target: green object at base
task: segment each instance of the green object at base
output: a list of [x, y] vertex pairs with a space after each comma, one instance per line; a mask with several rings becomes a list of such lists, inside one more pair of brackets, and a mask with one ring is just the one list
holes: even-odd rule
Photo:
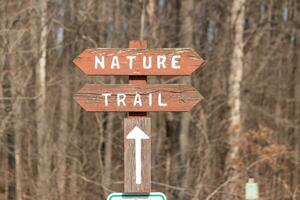
[[258, 184], [253, 182], [250, 182], [249, 184], [249, 182], [246, 184], [245, 191], [246, 200], [258, 200], [259, 196], [258, 188]]
[[107, 200], [140, 200], [167, 200], [166, 196], [162, 193], [156, 192], [152, 192], [154, 193], [144, 194], [134, 194], [118, 193], [114, 193], [110, 194], [107, 198]]

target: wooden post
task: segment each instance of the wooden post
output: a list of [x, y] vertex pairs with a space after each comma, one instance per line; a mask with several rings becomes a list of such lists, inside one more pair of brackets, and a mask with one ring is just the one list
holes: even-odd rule
[[[124, 193], [151, 193], [151, 120], [147, 116], [147, 112], [128, 112], [128, 118], [124, 119]], [[140, 184], [136, 184], [136, 178], [135, 173], [136, 169], [135, 156], [135, 141], [126, 139], [127, 136], [132, 129], [136, 126], [145, 132], [150, 138], [146, 140], [142, 140], [141, 144], [141, 162], [142, 160], [141, 169], [141, 175], [142, 179]], [[147, 84], [147, 76], [129, 76], [129, 84]], [[129, 42], [129, 48], [147, 48], [147, 40], [133, 40]]]

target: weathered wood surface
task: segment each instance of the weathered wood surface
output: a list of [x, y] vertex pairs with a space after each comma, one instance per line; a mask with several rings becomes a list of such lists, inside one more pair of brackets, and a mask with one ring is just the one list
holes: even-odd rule
[[[124, 119], [124, 191], [127, 193], [151, 193], [151, 118], [146, 118], [147, 114], [146, 112], [128, 112], [128, 119]], [[150, 139], [142, 141], [142, 164], [145, 163], [142, 166], [142, 184], [138, 185], [135, 183], [134, 174], [135, 168], [135, 163], [132, 162], [134, 158], [133, 151], [133, 146], [132, 141], [127, 140], [126, 137], [130, 130], [136, 125], [142, 129], [142, 130], [148, 134], [149, 138]], [[142, 85], [147, 84], [147, 76], [129, 76], [129, 84], [133, 84]], [[147, 40], [131, 40], [129, 43], [129, 48], [147, 48]]]
[[[129, 43], [129, 48], [138, 48], [143, 49], [147, 48], [148, 44], [147, 45], [147, 40], [130, 40]], [[147, 76], [129, 76], [129, 84], [147, 84]], [[128, 117], [135, 117], [140, 116], [138, 117], [147, 116], [147, 113], [145, 112], [129, 112], [128, 115]]]
[[[73, 62], [87, 75], [131, 75], [135, 76], [148, 75], [189, 75], [204, 63], [203, 59], [191, 48], [170, 48], [154, 49], [132, 48], [99, 48], [97, 49], [88, 49], [82, 52]], [[128, 56], [133, 56], [131, 62]], [[151, 65], [149, 64], [151, 59]], [[149, 66], [145, 68], [144, 66]]]
[[87, 111], [93, 112], [98, 111], [121, 111], [130, 112], [171, 111], [175, 112], [184, 111], [188, 111], [203, 98], [196, 89], [190, 86], [179, 84], [152, 84], [146, 85], [128, 84], [113, 84], [109, 85], [97, 84], [86, 84], [82, 89], [78, 91], [74, 98], [77, 103]]
[[[124, 119], [124, 177], [124, 193], [151, 193], [151, 119], [147, 117], [132, 117]], [[135, 163], [135, 141], [126, 139], [128, 134], [136, 125], [141, 129], [148, 135], [150, 139], [142, 140], [142, 179], [141, 184], [136, 184], [135, 175], [136, 166]]]

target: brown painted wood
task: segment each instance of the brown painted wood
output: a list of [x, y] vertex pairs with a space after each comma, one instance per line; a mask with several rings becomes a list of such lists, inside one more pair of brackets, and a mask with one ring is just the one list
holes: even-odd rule
[[[114, 111], [118, 112], [122, 111], [129, 112], [148, 112], [152, 111], [156, 112], [161, 111], [171, 111], [175, 112], [184, 111], [188, 111], [202, 99], [202, 97], [196, 89], [190, 86], [179, 84], [151, 84], [147, 85], [143, 84], [113, 84], [109, 85], [97, 84], [86, 84], [83, 88], [78, 91], [74, 98], [77, 103], [87, 111], [93, 112], [106, 111]], [[126, 94], [125, 105], [121, 102], [117, 106], [118, 99], [117, 94]], [[135, 99], [139, 99], [135, 94], [140, 94], [141, 103], [134, 103]], [[102, 94], [112, 94], [107, 99], [107, 105], [105, 105], [105, 98]], [[122, 96], [119, 95], [119, 99], [122, 99]], [[166, 104], [165, 107], [161, 105]], [[152, 94], [152, 99], [150, 95], [150, 94]], [[159, 100], [159, 96], [162, 98]]]
[[130, 40], [129, 43], [129, 48], [139, 48], [146, 49], [147, 47], [147, 40]]
[[[147, 76], [129, 76], [129, 84], [147, 84]], [[147, 40], [130, 40], [129, 43], [129, 48], [147, 48]], [[128, 117], [140, 117], [147, 116], [147, 113], [145, 112], [129, 112], [128, 115]]]
[[[158, 75], [189, 75], [198, 68], [204, 63], [203, 59], [191, 48], [171, 48], [153, 49], [131, 48], [100, 48], [96, 49], [87, 49], [80, 54], [73, 62], [87, 75], [125, 75], [129, 76]], [[152, 58], [152, 65], [153, 65], [151, 69], [143, 69], [143, 56], [149, 57], [150, 55]], [[159, 70], [157, 67], [157, 56], [166, 56], [166, 60], [165, 62], [166, 68], [161, 67]], [[95, 67], [95, 56], [102, 58], [101, 56], [104, 56], [105, 64], [104, 70], [98, 64], [96, 69]], [[180, 69], [175, 69], [171, 67], [172, 60], [172, 56], [176, 55], [181, 55], [180, 60], [178, 57], [178, 66], [180, 66]], [[115, 66], [111, 70], [111, 65], [113, 56], [117, 56], [120, 67], [119, 69]], [[133, 62], [131, 70], [129, 66], [129, 61], [126, 57], [129, 56], [136, 56], [136, 58]], [[141, 41], [141, 46], [146, 46]], [[135, 44], [139, 44], [136, 41]]]
[[[124, 193], [151, 193], [151, 119], [147, 117], [140, 117], [134, 118], [133, 117], [124, 119]], [[146, 140], [142, 140], [142, 180], [141, 184], [136, 184], [135, 179], [135, 172], [136, 168], [135, 163], [135, 141], [126, 139], [127, 134], [136, 126], [137, 126], [145, 132], [150, 138]]]

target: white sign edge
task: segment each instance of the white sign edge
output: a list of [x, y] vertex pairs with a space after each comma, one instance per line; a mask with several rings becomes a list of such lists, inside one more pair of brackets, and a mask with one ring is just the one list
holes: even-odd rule
[[123, 195], [132, 195], [132, 197], [140, 197], [141, 195], [145, 196], [143, 195], [149, 195], [147, 196], [151, 197], [151, 195], [160, 196], [164, 199], [161, 200], [167, 200], [167, 197], [165, 196], [166, 195], [160, 192], [152, 192], [150, 193], [141, 194], [127, 193], [111, 193], [107, 198], [107, 200], [114, 200], [112, 199], [114, 196], [118, 196], [119, 197]]

